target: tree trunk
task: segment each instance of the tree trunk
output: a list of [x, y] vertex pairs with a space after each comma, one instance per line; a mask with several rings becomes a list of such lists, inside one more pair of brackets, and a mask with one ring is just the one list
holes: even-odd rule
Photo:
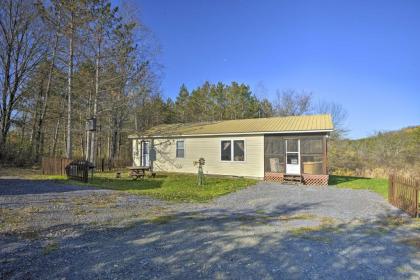
[[61, 120], [61, 116], [60, 116], [57, 121], [54, 132], [53, 140], [53, 144], [51, 154], [53, 156], [57, 155], [56, 154], [56, 149], [58, 137], [60, 124]]
[[[97, 108], [99, 89], [99, 76], [100, 58], [101, 44], [101, 40], [99, 36], [97, 43], [96, 63], [95, 72], [95, 92], [93, 108], [93, 118], [96, 119], [97, 117]], [[90, 161], [95, 165], [96, 159], [96, 130], [91, 133]]]
[[[91, 134], [93, 134], [89, 131], [87, 125], [86, 127], [85, 126], [86, 134], [86, 154], [85, 158], [87, 161], [91, 161], [90, 155], [91, 155], [90, 151], [91, 145], [90, 147], [91, 139]], [[89, 91], [88, 111], [88, 118], [92, 117], [91, 116], [91, 112], [92, 94], [90, 90]], [[86, 126], [87, 124], [86, 122]]]
[[70, 159], [72, 158], [72, 81], [73, 71], [74, 41], [73, 43], [74, 37], [74, 15], [72, 11], [71, 18], [70, 26], [69, 49], [68, 74], [68, 86], [67, 107], [68, 105], [67, 112], [67, 128], [66, 153], [66, 157]]
[[1, 156], [1, 151], [5, 148], [7, 133], [6, 126], [9, 120], [7, 118], [7, 105], [8, 97], [10, 86], [10, 73], [12, 53], [12, 49], [8, 47], [6, 54], [6, 62], [4, 68], [4, 72], [3, 77], [4, 77], [2, 93], [2, 101], [0, 121], [0, 158]]
[[54, 69], [56, 55], [58, 44], [59, 37], [57, 32], [55, 39], [51, 62], [49, 69], [47, 83], [45, 92], [45, 96], [42, 107], [40, 116], [39, 116], [36, 129], [35, 138], [35, 161], [37, 162], [39, 161], [41, 146], [42, 130], [46, 113], [48, 105], [48, 101], [51, 89], [52, 78]]

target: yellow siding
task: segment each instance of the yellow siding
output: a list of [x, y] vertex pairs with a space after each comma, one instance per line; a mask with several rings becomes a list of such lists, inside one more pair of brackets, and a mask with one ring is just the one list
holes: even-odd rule
[[133, 158], [134, 166], [140, 166], [140, 141], [136, 140], [134, 140], [133, 142], [132, 140], [132, 144]]
[[[206, 162], [203, 170], [207, 174], [228, 175], [254, 177], [264, 178], [264, 136], [260, 135], [255, 136], [235, 137], [201, 137], [170, 139], [154, 139], [153, 141], [156, 152], [156, 159], [153, 163], [154, 171], [180, 172], [193, 173], [197, 173], [197, 166], [194, 166], [193, 162], [198, 160], [202, 156]], [[236, 162], [234, 161], [228, 162], [220, 160], [221, 146], [220, 140], [245, 140], [245, 162]], [[176, 158], [176, 140], [184, 140], [185, 150], [184, 158]], [[133, 143], [138, 143], [136, 139]]]

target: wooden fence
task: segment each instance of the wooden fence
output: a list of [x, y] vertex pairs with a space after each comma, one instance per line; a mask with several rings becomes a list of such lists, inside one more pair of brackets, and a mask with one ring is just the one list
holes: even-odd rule
[[390, 203], [406, 212], [412, 216], [416, 218], [419, 214], [419, 195], [420, 185], [419, 181], [413, 178], [409, 178], [400, 176], [394, 174], [389, 176], [389, 183], [388, 198]]
[[64, 175], [66, 174], [65, 167], [73, 160], [65, 158], [44, 157], [42, 159], [42, 174], [47, 175]]
[[[42, 160], [42, 174], [47, 175], [66, 175], [65, 168], [68, 164], [69, 165], [72, 159], [63, 158], [43, 157]], [[132, 165], [132, 161], [123, 159], [113, 159], [115, 160], [103, 158], [97, 160], [97, 163], [95, 169], [96, 172], [103, 172], [126, 169], [127, 167]]]

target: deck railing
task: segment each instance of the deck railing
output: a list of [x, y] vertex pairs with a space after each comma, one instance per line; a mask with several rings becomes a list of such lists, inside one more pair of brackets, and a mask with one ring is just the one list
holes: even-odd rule
[[419, 214], [419, 196], [420, 184], [419, 180], [413, 178], [409, 178], [393, 174], [389, 176], [389, 182], [388, 199], [391, 204], [401, 209], [412, 216], [416, 218]]

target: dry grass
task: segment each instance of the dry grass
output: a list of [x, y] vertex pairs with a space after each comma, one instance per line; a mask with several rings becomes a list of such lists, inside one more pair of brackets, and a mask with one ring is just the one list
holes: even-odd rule
[[33, 215], [37, 214], [45, 210], [47, 208], [43, 207], [26, 206], [26, 207], [10, 209], [8, 208], [0, 208], [0, 219], [2, 226], [0, 229], [0, 232], [3, 231], [17, 232], [18, 231], [23, 230], [33, 217]]
[[151, 218], [149, 221], [150, 222], [154, 224], [166, 224], [176, 219], [177, 218], [173, 215], [162, 215], [164, 216], [159, 216]]
[[74, 205], [79, 206], [83, 206], [95, 208], [108, 208], [115, 207], [118, 201], [119, 197], [119, 195], [115, 194], [109, 194], [105, 195], [93, 195], [76, 197], [71, 200]]
[[404, 225], [410, 222], [410, 220], [402, 217], [389, 216], [381, 220], [379, 223], [382, 226], [394, 228], [400, 226]]
[[286, 215], [278, 216], [277, 219], [281, 221], [285, 221], [302, 220], [309, 220], [316, 219], [317, 217], [316, 215], [308, 213], [304, 213], [302, 214], [290, 215]]
[[43, 247], [43, 254], [46, 255], [47, 255], [53, 252], [58, 250], [59, 248], [59, 244], [57, 242], [51, 241], [53, 242], [49, 242], [46, 246]]
[[330, 217], [318, 217], [314, 216], [319, 222], [319, 224], [314, 226], [310, 226], [298, 227], [290, 230], [289, 233], [293, 236], [300, 237], [304, 237], [308, 239], [313, 239], [313, 240], [321, 238], [321, 239], [324, 237], [310, 236], [305, 236], [310, 233], [321, 232], [337, 232], [341, 230], [340, 227], [333, 226], [336, 224], [335, 219], [334, 219]]
[[19, 177], [26, 178], [32, 178], [30, 177], [41, 175], [41, 170], [38, 169], [24, 168], [8, 167], [0, 166], [0, 177], [3, 176]]
[[413, 238], [404, 239], [397, 241], [399, 242], [409, 246], [414, 247], [419, 250], [420, 250], [420, 237], [415, 237]]

